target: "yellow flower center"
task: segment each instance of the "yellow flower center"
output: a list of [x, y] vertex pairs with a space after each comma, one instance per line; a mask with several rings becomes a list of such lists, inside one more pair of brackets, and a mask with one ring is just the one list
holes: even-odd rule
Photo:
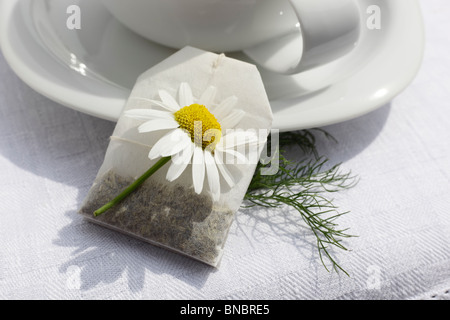
[[197, 104], [192, 104], [181, 109], [174, 114], [175, 120], [179, 123], [180, 127], [185, 130], [190, 134], [192, 142], [206, 150], [207, 149], [212, 152], [219, 141], [221, 137], [221, 126], [215, 117], [205, 106]]

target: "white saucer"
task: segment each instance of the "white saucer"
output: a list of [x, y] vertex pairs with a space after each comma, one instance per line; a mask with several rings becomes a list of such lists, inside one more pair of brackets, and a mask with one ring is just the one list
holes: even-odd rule
[[[98, 0], [2, 0], [0, 4], [0, 46], [7, 61], [20, 78], [38, 92], [68, 107], [102, 118], [114, 121], [118, 119], [123, 106], [138, 75], [174, 52], [174, 50], [150, 42], [136, 35], [124, 27], [104, 9]], [[358, 0], [363, 20], [369, 16], [366, 11], [369, 5], [378, 5], [381, 9], [381, 30], [368, 30], [363, 22], [362, 39], [350, 55], [320, 68], [296, 76], [283, 76], [260, 70], [274, 111], [274, 127], [283, 131], [318, 127], [348, 120], [365, 114], [385, 104], [407, 87], [415, 76], [421, 64], [424, 47], [424, 29], [418, 0]], [[74, 4], [80, 5], [82, 16], [82, 30], [66, 29], [67, 7]], [[230, 55], [247, 61], [243, 54], [235, 53]]]

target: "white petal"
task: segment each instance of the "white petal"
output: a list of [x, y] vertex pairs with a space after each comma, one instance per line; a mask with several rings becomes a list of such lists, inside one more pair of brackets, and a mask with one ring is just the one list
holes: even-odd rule
[[218, 170], [214, 159], [212, 155], [209, 151], [205, 151], [204, 154], [205, 163], [208, 182], [212, 195], [214, 201], [218, 201], [220, 197], [220, 179]]
[[204, 92], [198, 101], [198, 103], [207, 107], [207, 108], [211, 108], [210, 107], [214, 101], [215, 97], [217, 93], [217, 88], [213, 86], [209, 86]]
[[192, 91], [190, 86], [186, 83], [182, 83], [180, 86], [179, 91], [179, 101], [180, 107], [183, 107], [192, 105], [194, 102]]
[[178, 108], [174, 108], [163, 103], [164, 102], [149, 99], [145, 98], [133, 97], [130, 99], [139, 100], [140, 100], [148, 102], [152, 104], [160, 107], [165, 109], [169, 111], [175, 112], [179, 110]]
[[156, 120], [151, 120], [146, 122], [140, 126], [139, 125], [138, 131], [141, 133], [152, 132], [160, 130], [170, 129], [174, 129], [179, 127], [179, 123], [172, 119], [154, 119]]
[[194, 189], [197, 194], [201, 193], [203, 189], [204, 180], [205, 176], [205, 172], [204, 153], [201, 147], [195, 147], [193, 157], [192, 170], [193, 168], [193, 179]]
[[159, 95], [162, 101], [165, 105], [169, 107], [174, 111], [178, 111], [180, 108], [179, 104], [178, 103], [167, 91], [163, 90], [159, 90]]
[[168, 181], [172, 182], [173, 181], [180, 177], [190, 162], [191, 159], [193, 154], [194, 148], [193, 144], [191, 143], [181, 152], [175, 155], [172, 159], [172, 163], [169, 169], [166, 177]]
[[235, 180], [233, 176], [229, 171], [223, 161], [223, 153], [220, 152], [216, 150], [215, 153], [215, 161], [220, 173], [230, 188], [234, 187], [235, 183], [236, 184]]
[[185, 132], [177, 129], [172, 131], [164, 136], [157, 142], [155, 144], [152, 148], [149, 154], [149, 159], [154, 159], [160, 157], [166, 157], [171, 156], [179, 152], [188, 146], [189, 143], [191, 143], [190, 140], [183, 139], [183, 136], [186, 136]]
[[239, 99], [235, 96], [231, 96], [224, 100], [217, 106], [212, 110], [214, 114], [219, 121], [227, 116], [233, 109], [236, 105]]
[[175, 131], [171, 136], [171, 142], [173, 145], [173, 147], [170, 152], [166, 155], [163, 154], [163, 156], [171, 156], [177, 154], [181, 152], [185, 149], [193, 145], [190, 137], [185, 131], [181, 130], [175, 130]]
[[174, 117], [172, 113], [165, 111], [150, 109], [134, 109], [123, 112], [125, 113], [123, 114], [127, 117], [140, 120], [151, 120], [156, 118], [157, 119], [174, 119]]
[[244, 117], [245, 116], [245, 112], [239, 109], [235, 109], [227, 116], [219, 121], [221, 125], [222, 126], [226, 129], [228, 129], [235, 128], [241, 121]]
[[245, 130], [227, 130], [225, 134], [219, 142], [216, 147], [218, 147], [221, 149], [230, 149], [247, 144], [253, 144], [258, 142], [258, 137], [255, 131], [251, 130], [243, 131]]

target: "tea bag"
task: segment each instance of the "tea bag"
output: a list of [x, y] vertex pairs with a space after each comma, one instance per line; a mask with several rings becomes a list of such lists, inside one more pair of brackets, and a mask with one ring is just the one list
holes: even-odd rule
[[[138, 78], [112, 136], [101, 168], [80, 210], [84, 217], [98, 224], [133, 236], [153, 244], [188, 256], [215, 267], [219, 264], [230, 227], [247, 191], [271, 126], [273, 117], [268, 99], [259, 73], [254, 65], [209, 52], [190, 47], [185, 47], [143, 74]], [[122, 200], [100, 215], [95, 217], [94, 212], [120, 194], [138, 178], [161, 161], [165, 162], [149, 178]]]

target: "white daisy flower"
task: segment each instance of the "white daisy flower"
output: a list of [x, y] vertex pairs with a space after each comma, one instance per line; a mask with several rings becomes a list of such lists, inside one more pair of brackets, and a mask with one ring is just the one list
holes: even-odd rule
[[136, 119], [146, 121], [137, 128], [140, 133], [145, 133], [163, 130], [169, 131], [152, 147], [148, 157], [153, 160], [162, 157], [171, 157], [172, 162], [166, 177], [168, 181], [173, 181], [180, 177], [189, 164], [192, 163], [192, 176], [195, 193], [200, 194], [203, 190], [205, 177], [207, 179], [213, 199], [218, 200], [220, 196], [220, 176], [231, 188], [237, 183], [236, 179], [227, 167], [229, 164], [223, 163], [224, 155], [228, 155], [244, 163], [248, 160], [242, 153], [234, 150], [245, 145], [255, 145], [259, 143], [256, 132], [250, 131], [234, 131], [245, 115], [244, 111], [235, 107], [238, 101], [237, 97], [232, 96], [222, 101], [218, 104], [214, 104], [217, 89], [211, 86], [197, 99], [193, 96], [191, 88], [187, 83], [181, 83], [178, 94], [178, 101], [165, 90], [159, 90], [160, 101], [142, 98], [139, 99], [149, 102], [153, 105], [161, 108], [163, 110], [151, 109], [134, 109], [125, 112], [125, 116]]

